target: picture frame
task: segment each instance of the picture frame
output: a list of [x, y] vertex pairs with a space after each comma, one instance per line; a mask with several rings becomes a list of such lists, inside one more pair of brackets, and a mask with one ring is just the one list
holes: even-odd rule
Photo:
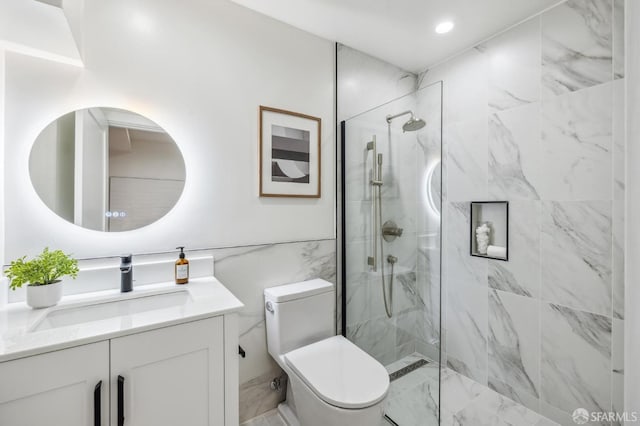
[[321, 194], [321, 118], [300, 113], [260, 105], [259, 111], [259, 126], [260, 130], [259, 147], [260, 156], [259, 165], [259, 174], [260, 178], [259, 191], [260, 197], [320, 198]]

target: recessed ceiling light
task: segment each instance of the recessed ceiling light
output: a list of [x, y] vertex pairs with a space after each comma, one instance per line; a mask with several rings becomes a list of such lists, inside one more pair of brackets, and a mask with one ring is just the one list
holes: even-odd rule
[[454, 25], [455, 24], [451, 21], [445, 21], [438, 24], [435, 29], [436, 33], [441, 34], [443, 34], [447, 33], [453, 29]]

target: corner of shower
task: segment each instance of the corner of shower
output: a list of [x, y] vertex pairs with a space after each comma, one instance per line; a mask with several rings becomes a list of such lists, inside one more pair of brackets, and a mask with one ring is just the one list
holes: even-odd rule
[[341, 330], [345, 336], [384, 365], [389, 372], [392, 389], [384, 412], [393, 425], [439, 425], [441, 344], [441, 271], [442, 117], [442, 82], [431, 85], [340, 122], [340, 185], [339, 208], [342, 295], [341, 306]]

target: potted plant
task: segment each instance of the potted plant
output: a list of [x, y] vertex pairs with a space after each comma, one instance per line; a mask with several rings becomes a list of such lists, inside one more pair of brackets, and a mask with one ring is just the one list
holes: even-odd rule
[[56, 305], [62, 296], [62, 283], [60, 278], [67, 275], [75, 279], [79, 271], [77, 260], [59, 250], [50, 251], [47, 246], [41, 254], [29, 261], [25, 261], [26, 255], [11, 262], [10, 266], [4, 272], [10, 281], [9, 285], [12, 291], [27, 283], [27, 304], [33, 308], [44, 308]]

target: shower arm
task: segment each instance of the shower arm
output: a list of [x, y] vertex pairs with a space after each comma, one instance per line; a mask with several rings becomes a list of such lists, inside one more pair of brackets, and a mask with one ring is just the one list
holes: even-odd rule
[[410, 110], [408, 110], [397, 114], [391, 115], [386, 116], [386, 122], [390, 124], [392, 120], [401, 116], [409, 114], [413, 117], [413, 112]]

